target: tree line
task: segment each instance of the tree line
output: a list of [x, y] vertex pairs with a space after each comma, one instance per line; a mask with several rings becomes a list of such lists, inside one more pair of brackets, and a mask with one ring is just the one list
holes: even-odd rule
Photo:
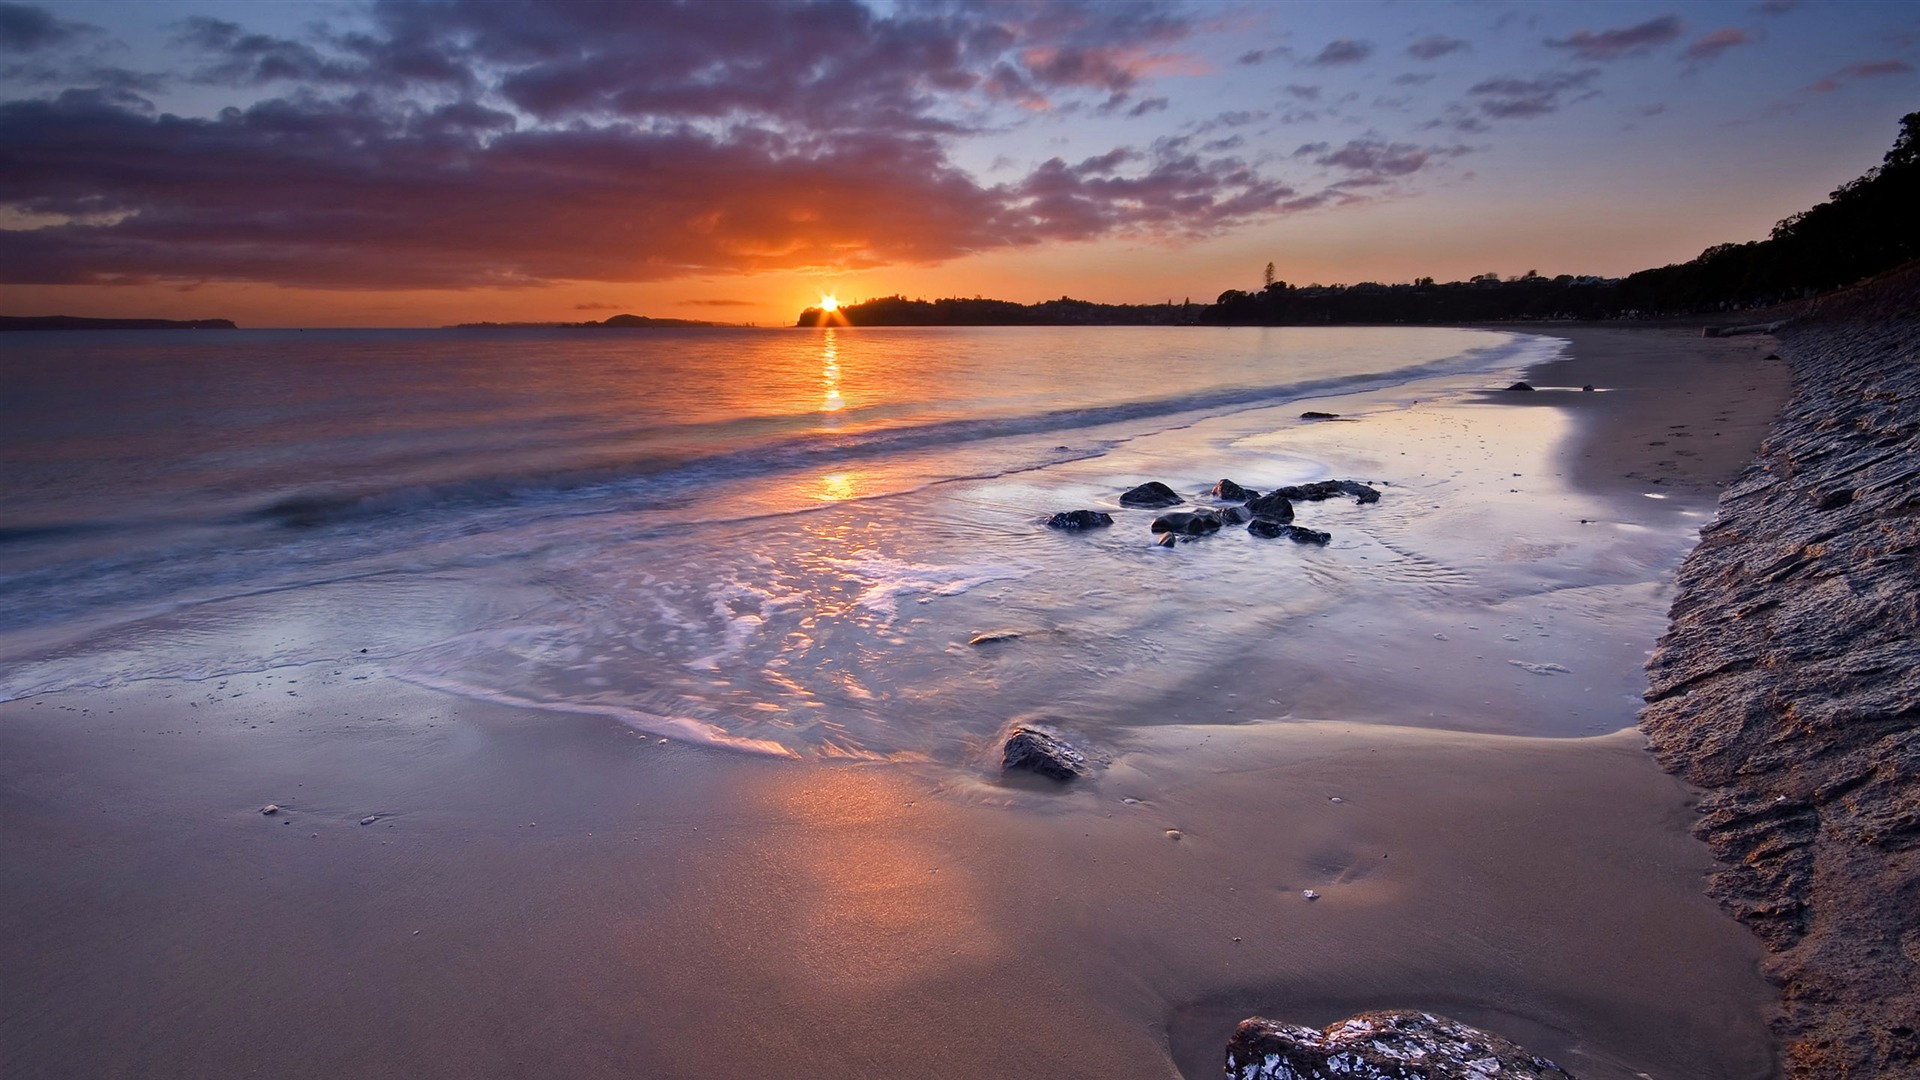
[[1767, 239], [1712, 246], [1688, 262], [1643, 270], [1621, 279], [1566, 275], [1549, 278], [1534, 272], [1504, 279], [1491, 273], [1448, 284], [1424, 277], [1411, 283], [1295, 286], [1274, 278], [1275, 264], [1267, 263], [1260, 290], [1226, 290], [1212, 304], [1106, 305], [1066, 298], [1027, 305], [983, 298], [922, 300], [893, 296], [840, 307], [836, 314], [809, 307], [798, 325], [1138, 325], [1284, 325], [1342, 323], [1459, 323], [1522, 320], [1593, 320], [1711, 314], [1765, 307], [1839, 288], [1920, 258], [1920, 111], [1903, 116], [1899, 136], [1880, 164], [1831, 193], [1828, 200], [1778, 222]]

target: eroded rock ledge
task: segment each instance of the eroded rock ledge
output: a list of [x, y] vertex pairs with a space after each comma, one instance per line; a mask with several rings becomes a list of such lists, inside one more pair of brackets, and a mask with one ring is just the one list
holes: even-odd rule
[[1705, 790], [1697, 832], [1726, 864], [1711, 880], [1710, 893], [1761, 938], [1771, 952], [1767, 973], [1784, 988], [1776, 1025], [1789, 1078], [1920, 1077], [1920, 640], [1920, 321], [1911, 302], [1812, 320], [1780, 332], [1781, 352], [1795, 370], [1795, 393], [1754, 462], [1721, 499], [1719, 515], [1682, 566], [1669, 630], [1648, 665], [1650, 687], [1640, 721], [1664, 767]]

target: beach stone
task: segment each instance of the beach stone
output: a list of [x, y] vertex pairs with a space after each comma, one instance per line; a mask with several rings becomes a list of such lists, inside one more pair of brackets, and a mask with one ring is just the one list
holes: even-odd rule
[[1121, 506], [1139, 508], [1161, 508], [1176, 505], [1183, 501], [1180, 496], [1165, 484], [1155, 481], [1151, 481], [1138, 486], [1124, 493], [1118, 498]]
[[1231, 480], [1222, 478], [1210, 491], [1211, 496], [1224, 501], [1239, 502], [1243, 503], [1258, 497], [1260, 493], [1255, 490], [1247, 488]]
[[260, 808], [261, 815], [271, 816], [279, 813], [282, 808], [277, 804], [269, 803]]
[[1112, 516], [1106, 512], [1082, 509], [1055, 513], [1045, 522], [1049, 528], [1069, 530], [1075, 530], [1112, 526]]
[[1326, 532], [1289, 524], [1282, 524], [1262, 518], [1256, 518], [1248, 524], [1248, 531], [1253, 535], [1268, 539], [1281, 538], [1290, 539], [1298, 543], [1324, 545], [1330, 542], [1331, 534]]
[[1004, 745], [1002, 759], [1002, 772], [1026, 771], [1063, 782], [1085, 775], [1087, 768], [1085, 756], [1051, 729], [1036, 725], [1022, 725], [1014, 727]]
[[1339, 414], [1327, 412], [1310, 410], [1302, 413], [1299, 418], [1306, 420], [1316, 420], [1339, 419]]
[[1223, 525], [1242, 524], [1252, 519], [1253, 515], [1245, 506], [1229, 506], [1219, 511], [1219, 515]]
[[1525, 381], [1518, 381], [1505, 388], [1509, 391], [1519, 391], [1528, 392], [1533, 391], [1536, 389]]
[[1156, 545], [1162, 547], [1170, 548], [1174, 547], [1177, 541], [1177, 534], [1171, 532], [1167, 532], [1159, 535]]
[[1317, 1030], [1254, 1017], [1241, 1022], [1228, 1045], [1224, 1073], [1231, 1080], [1573, 1080], [1569, 1073], [1501, 1037], [1443, 1017], [1412, 1011], [1366, 1012]]
[[1321, 501], [1341, 495], [1353, 496], [1361, 505], [1379, 502], [1380, 492], [1369, 485], [1351, 480], [1325, 480], [1303, 485], [1286, 486], [1277, 490], [1271, 494], [1295, 501]]
[[1015, 640], [1023, 636], [1021, 632], [1016, 630], [997, 630], [983, 632], [974, 636], [967, 643], [974, 646]]
[[1280, 492], [1273, 492], [1254, 499], [1246, 504], [1246, 508], [1254, 518], [1280, 524], [1291, 522], [1295, 516], [1291, 500]]
[[1180, 512], [1163, 515], [1155, 519], [1150, 526], [1153, 533], [1174, 533], [1193, 536], [1205, 535], [1221, 529], [1222, 519], [1217, 513], [1204, 510], [1190, 513]]

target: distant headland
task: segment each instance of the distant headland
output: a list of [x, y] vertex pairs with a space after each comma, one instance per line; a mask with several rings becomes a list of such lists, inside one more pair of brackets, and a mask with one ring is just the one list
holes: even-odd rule
[[150, 330], [205, 329], [229, 330], [237, 328], [235, 323], [226, 319], [177, 320], [155, 319], [120, 319], [65, 316], [0, 316], [0, 331], [97, 330]]
[[480, 322], [455, 324], [454, 329], [573, 329], [590, 328], [613, 329], [700, 328], [722, 327], [732, 325], [708, 321], [652, 317], [629, 314], [619, 314], [600, 321], [568, 322], [559, 321], [541, 322]]

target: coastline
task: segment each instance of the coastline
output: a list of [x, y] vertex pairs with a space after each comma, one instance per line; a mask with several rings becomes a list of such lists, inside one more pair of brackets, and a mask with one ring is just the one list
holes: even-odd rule
[[[0, 704], [0, 933], [6, 969], [28, 973], [0, 991], [0, 1043], [26, 1048], [22, 1075], [275, 1072], [285, 1075], [753, 1076], [778, 1060], [798, 1074], [1021, 1075], [1072, 1071], [1114, 1076], [1214, 1075], [1222, 1045], [1211, 1018], [1281, 1010], [1299, 1021], [1388, 1004], [1438, 1008], [1502, 1031], [1586, 1077], [1770, 1075], [1757, 946], [1698, 893], [1707, 853], [1686, 836], [1687, 796], [1641, 753], [1630, 706], [1608, 700], [1595, 737], [1546, 739], [1404, 727], [1405, 693], [1368, 698], [1351, 685], [1288, 698], [1279, 724], [1138, 727], [1114, 744], [1099, 782], [1064, 795], [910, 766], [799, 764], [662, 743], [609, 722], [477, 704], [390, 682], [374, 666], [342, 662], [197, 684], [105, 690]], [[1557, 462], [1562, 480], [1615, 507], [1623, 529], [1698, 511], [1746, 436], [1768, 423], [1769, 367], [1751, 363], [1752, 341], [1679, 338], [1661, 331], [1567, 328], [1574, 356], [1528, 377], [1570, 391], [1474, 394], [1404, 410], [1390, 394], [1362, 401], [1372, 454], [1493, 421], [1487, 410], [1565, 404], [1578, 435]], [[1646, 455], [1674, 423], [1697, 423], [1714, 388], [1730, 413], [1711, 455]], [[1356, 454], [1353, 426], [1282, 434]], [[1410, 615], [1382, 614], [1426, 649], [1447, 653]], [[1321, 720], [1339, 692], [1350, 720]]]

